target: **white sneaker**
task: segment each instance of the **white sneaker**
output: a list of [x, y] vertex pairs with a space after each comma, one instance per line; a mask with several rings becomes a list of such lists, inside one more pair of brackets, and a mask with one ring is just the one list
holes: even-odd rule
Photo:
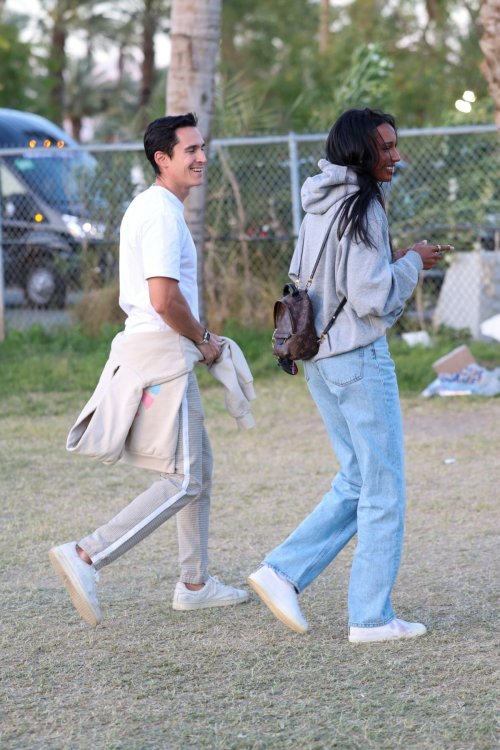
[[81, 559], [76, 549], [77, 541], [52, 548], [49, 552], [49, 559], [67, 589], [73, 604], [83, 618], [94, 627], [101, 623], [102, 618], [96, 594], [96, 583], [99, 579], [99, 573], [92, 564], [88, 564]]
[[173, 610], [183, 611], [214, 607], [226, 606], [244, 603], [249, 599], [249, 594], [245, 591], [221, 584], [216, 576], [211, 576], [202, 589], [195, 591], [189, 590], [183, 582], [177, 582], [174, 593], [173, 604]]
[[300, 610], [294, 585], [267, 565], [262, 565], [251, 574], [248, 579], [251, 586], [272, 612], [281, 622], [293, 630], [302, 634], [306, 633], [309, 627]]
[[396, 618], [389, 623], [383, 626], [375, 627], [367, 627], [363, 628], [350, 626], [349, 631], [349, 641], [354, 643], [369, 642], [385, 641], [398, 639], [411, 638], [423, 635], [427, 632], [427, 628], [422, 623], [410, 623]]

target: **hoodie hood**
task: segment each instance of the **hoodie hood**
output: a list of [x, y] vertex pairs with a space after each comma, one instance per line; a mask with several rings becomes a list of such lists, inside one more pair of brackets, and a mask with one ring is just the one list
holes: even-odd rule
[[318, 163], [321, 173], [307, 179], [302, 187], [301, 193], [302, 205], [305, 212], [313, 214], [324, 214], [336, 203], [359, 189], [356, 173], [348, 167], [333, 164], [325, 159], [321, 159]]

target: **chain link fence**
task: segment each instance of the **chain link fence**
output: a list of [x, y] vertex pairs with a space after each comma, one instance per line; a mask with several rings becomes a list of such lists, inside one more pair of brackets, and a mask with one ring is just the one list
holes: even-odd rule
[[[3, 308], [7, 328], [25, 328], [38, 321], [47, 327], [69, 323], [84, 296], [114, 282], [118, 271], [119, 223], [130, 200], [152, 182], [153, 175], [140, 144], [79, 147], [69, 147], [46, 141], [44, 146], [0, 150], [1, 211], [0, 216], [4, 287], [0, 294], [0, 316]], [[500, 312], [500, 168], [498, 135], [495, 126], [400, 131], [399, 149], [402, 159], [387, 193], [389, 220], [395, 247], [407, 247], [419, 239], [455, 245], [456, 251], [431, 271], [424, 272], [399, 324], [400, 330], [417, 330], [439, 325], [470, 329], [477, 337], [481, 320]], [[213, 325], [232, 317], [253, 326], [270, 323], [273, 303], [285, 279], [301, 219], [300, 186], [307, 177], [317, 172], [317, 161], [324, 156], [325, 134], [303, 135], [291, 134], [287, 136], [213, 140], [210, 150], [205, 256], [207, 311]]]

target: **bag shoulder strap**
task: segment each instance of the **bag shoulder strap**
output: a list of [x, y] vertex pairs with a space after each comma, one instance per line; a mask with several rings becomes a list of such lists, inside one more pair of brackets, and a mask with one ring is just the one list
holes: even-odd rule
[[[333, 217], [326, 232], [317, 258], [310, 275], [305, 288], [307, 289], [311, 286], [313, 278], [315, 274], [328, 240], [332, 228], [342, 208], [342, 204]], [[300, 259], [299, 263], [298, 276], [295, 282], [297, 287], [300, 281], [301, 272], [305, 241], [305, 226], [304, 229]], [[307, 215], [303, 222], [307, 220]]]
[[[332, 228], [339, 214], [342, 209], [342, 205], [341, 205], [330, 222], [317, 258], [309, 278], [306, 285], [306, 291], [310, 287], [328, 240]], [[347, 297], [344, 297], [338, 306], [330, 320], [318, 339], [318, 343], [321, 344], [329, 332], [335, 321], [347, 302]], [[305, 228], [304, 231], [297, 279], [294, 284], [298, 287], [300, 280], [302, 262], [305, 240]]]
[[333, 315], [325, 328], [321, 334], [318, 340], [318, 344], [322, 345], [321, 344], [327, 335], [329, 331], [333, 325], [337, 317], [347, 302], [347, 297], [344, 297], [335, 311]]
[[307, 213], [306, 215], [303, 222], [304, 230], [302, 238], [302, 244], [300, 256], [298, 272], [296, 281], [295, 282], [297, 288], [300, 281], [300, 280], [302, 265], [303, 255], [304, 251], [305, 237], [305, 227], [307, 219]]

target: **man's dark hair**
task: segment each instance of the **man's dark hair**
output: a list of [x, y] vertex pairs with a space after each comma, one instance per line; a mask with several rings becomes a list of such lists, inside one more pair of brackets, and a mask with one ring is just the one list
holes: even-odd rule
[[360, 191], [351, 194], [345, 200], [341, 209], [338, 230], [339, 240], [345, 232], [369, 246], [374, 246], [368, 231], [367, 213], [371, 202], [375, 199], [384, 207], [384, 198], [379, 185], [371, 173], [378, 163], [379, 157], [376, 139], [376, 128], [385, 122], [397, 131], [394, 116], [379, 110], [353, 108], [343, 113], [337, 120], [331, 129], [326, 144], [326, 159], [334, 164], [348, 167], [356, 173]]
[[147, 126], [144, 136], [144, 147], [146, 155], [152, 166], [156, 174], [160, 174], [160, 170], [154, 158], [155, 152], [160, 151], [165, 153], [172, 158], [174, 147], [179, 141], [176, 131], [181, 128], [190, 127], [196, 127], [198, 120], [197, 116], [191, 112], [184, 115], [172, 116], [166, 116], [156, 119]]

